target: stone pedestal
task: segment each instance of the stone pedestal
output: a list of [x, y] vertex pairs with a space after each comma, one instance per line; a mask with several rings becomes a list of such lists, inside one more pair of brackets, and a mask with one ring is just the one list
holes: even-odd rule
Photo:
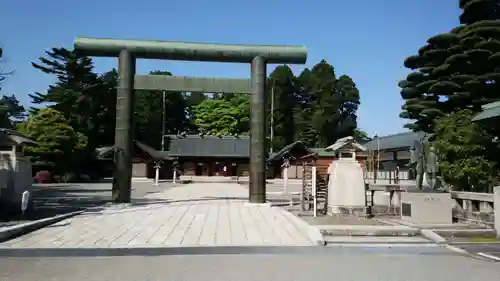
[[360, 164], [354, 159], [343, 158], [338, 160], [333, 161], [329, 169], [328, 198], [328, 209], [331, 214], [346, 214], [365, 215], [365, 202], [366, 198], [365, 193], [365, 188], [363, 176], [363, 170]]
[[453, 200], [450, 193], [420, 192], [403, 192], [401, 195], [401, 220], [417, 225], [426, 224], [432, 225], [433, 224], [452, 224], [452, 216]]

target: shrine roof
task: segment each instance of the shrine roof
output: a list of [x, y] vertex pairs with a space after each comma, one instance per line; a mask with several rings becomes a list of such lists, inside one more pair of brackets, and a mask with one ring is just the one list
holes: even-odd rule
[[9, 129], [4, 128], [0, 128], [0, 143], [9, 143], [17, 145], [28, 145], [35, 146], [39, 144], [27, 136], [17, 131]]
[[403, 148], [407, 148], [412, 147], [415, 141], [425, 138], [425, 133], [421, 132], [405, 132], [403, 133], [399, 133], [397, 134], [378, 137], [378, 141], [376, 138], [364, 144], [365, 147], [369, 150], [385, 150]]
[[303, 152], [306, 154], [311, 154], [315, 152], [313, 150], [308, 148], [302, 141], [296, 141], [283, 147], [281, 150], [275, 153], [271, 154], [267, 160], [267, 162], [275, 161], [279, 160], [285, 156], [287, 154], [291, 154], [292, 158], [294, 157], [293, 153], [298, 152]]
[[205, 136], [197, 135], [171, 135], [167, 136], [168, 144], [165, 153], [171, 157], [208, 157], [231, 158], [249, 158], [250, 140], [248, 136], [223, 136], [203, 135]]

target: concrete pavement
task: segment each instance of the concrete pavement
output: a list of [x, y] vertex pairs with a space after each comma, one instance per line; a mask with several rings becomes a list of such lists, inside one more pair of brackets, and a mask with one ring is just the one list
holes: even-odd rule
[[444, 281], [473, 280], [496, 281], [500, 275], [500, 266], [496, 263], [466, 257], [439, 247], [371, 248], [349, 247], [300, 247], [294, 250], [281, 246], [276, 252], [270, 247], [267, 253], [260, 252], [252, 253], [253, 247], [244, 247], [243, 251], [229, 254], [202, 251], [188, 255], [143, 255], [131, 256], [133, 249], [124, 249], [122, 255], [106, 256], [96, 253], [92, 256], [80, 257], [23, 257], [11, 258], [2, 256], [0, 261], [0, 280], [5, 281], [31, 280], [42, 281], [69, 280], [75, 281], [104, 280], [152, 281], [159, 280], [188, 280], [213, 281], [217, 280], [264, 281], [333, 279], [338, 280], [423, 280]]
[[299, 223], [282, 208], [247, 204], [248, 190], [236, 183], [195, 183], [172, 187], [165, 191], [147, 195], [145, 203], [127, 205], [111, 206], [69, 219], [21, 237], [0, 244], [0, 248], [114, 248], [147, 247], [204, 246], [214, 246], [229, 245], [233, 246], [280, 245], [306, 246], [313, 245], [308, 235], [309, 230]]

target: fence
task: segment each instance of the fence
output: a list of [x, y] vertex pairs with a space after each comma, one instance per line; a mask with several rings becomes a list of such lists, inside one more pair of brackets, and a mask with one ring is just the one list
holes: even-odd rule
[[[456, 222], [464, 222], [473, 224], [477, 224], [491, 228], [495, 228], [500, 232], [500, 186], [494, 188], [496, 193], [480, 193], [452, 191], [451, 195], [454, 200], [453, 213], [453, 217]], [[400, 209], [401, 192], [405, 192], [407, 186], [401, 185], [385, 185], [370, 185], [367, 191], [367, 196], [373, 198], [372, 202], [371, 212], [376, 215], [384, 214], [385, 215], [400, 215]], [[497, 202], [499, 209], [495, 212], [495, 202]], [[497, 214], [495, 219], [495, 213]]]
[[[391, 182], [395, 179], [395, 174], [394, 170], [388, 170], [372, 171], [368, 171], [364, 170], [364, 176], [365, 180], [371, 181], [378, 180], [385, 180]], [[403, 170], [399, 172], [399, 179], [402, 180], [412, 180], [411, 173], [411, 172], [407, 170]]]

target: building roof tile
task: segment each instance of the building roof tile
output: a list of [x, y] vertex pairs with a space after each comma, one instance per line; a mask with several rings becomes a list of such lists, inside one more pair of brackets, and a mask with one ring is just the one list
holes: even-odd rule
[[171, 157], [222, 157], [245, 158], [249, 158], [250, 141], [248, 136], [217, 136], [207, 135], [203, 136], [197, 135], [192, 135], [180, 136], [172, 135], [168, 137], [168, 150], [164, 151]]
[[365, 147], [369, 150], [384, 150], [413, 147], [414, 141], [419, 140], [425, 138], [425, 132], [405, 132], [386, 136], [378, 137], [378, 141], [376, 138], [368, 142], [363, 145]]

